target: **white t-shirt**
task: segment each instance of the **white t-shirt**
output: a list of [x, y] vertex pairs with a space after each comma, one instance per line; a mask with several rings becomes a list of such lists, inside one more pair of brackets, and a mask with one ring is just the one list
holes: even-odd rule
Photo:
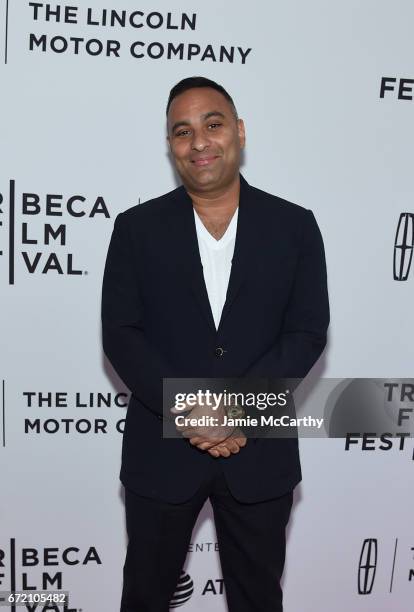
[[238, 212], [237, 208], [229, 224], [225, 233], [220, 240], [216, 240], [207, 230], [194, 208], [194, 212], [198, 243], [201, 260], [203, 267], [204, 278], [216, 329], [218, 328], [222, 312], [226, 297], [231, 268], [231, 264], [234, 252], [237, 227]]

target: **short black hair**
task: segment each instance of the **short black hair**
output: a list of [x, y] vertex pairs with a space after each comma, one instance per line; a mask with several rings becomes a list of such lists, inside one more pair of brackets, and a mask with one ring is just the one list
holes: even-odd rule
[[236, 108], [232, 98], [223, 86], [212, 80], [201, 76], [193, 76], [181, 80], [171, 89], [168, 100], [166, 110], [167, 116], [171, 104], [174, 98], [190, 89], [208, 87], [214, 89], [223, 95], [230, 104], [236, 120], [238, 116]]

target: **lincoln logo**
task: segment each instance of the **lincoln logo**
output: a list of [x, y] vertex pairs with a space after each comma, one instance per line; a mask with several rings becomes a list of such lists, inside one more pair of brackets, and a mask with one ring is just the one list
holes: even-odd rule
[[377, 539], [369, 538], [371, 539], [365, 539], [363, 543], [359, 562], [358, 577], [358, 593], [361, 595], [369, 595], [372, 591], [375, 577], [377, 562]]
[[414, 244], [414, 214], [408, 213], [401, 213], [399, 219], [395, 239], [394, 249], [393, 268], [394, 280], [401, 281], [406, 281], [409, 274], [412, 261]]

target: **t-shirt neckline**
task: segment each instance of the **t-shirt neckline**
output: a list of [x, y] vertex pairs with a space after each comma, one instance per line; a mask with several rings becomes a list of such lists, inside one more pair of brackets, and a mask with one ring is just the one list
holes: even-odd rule
[[193, 206], [195, 221], [199, 236], [213, 249], [218, 250], [227, 246], [231, 240], [235, 237], [237, 229], [238, 211], [238, 207], [237, 207], [227, 228], [225, 232], [221, 238], [217, 241], [210, 233], [205, 226], [194, 207]]

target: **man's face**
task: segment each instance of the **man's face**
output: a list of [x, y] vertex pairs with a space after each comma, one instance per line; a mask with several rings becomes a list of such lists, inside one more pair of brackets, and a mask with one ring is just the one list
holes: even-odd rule
[[190, 192], [203, 194], [214, 193], [224, 190], [233, 182], [239, 171], [241, 150], [245, 143], [244, 125], [242, 120], [236, 120], [231, 105], [221, 93], [209, 87], [191, 89], [177, 96], [171, 103], [167, 118], [168, 140], [177, 171], [186, 187]]

